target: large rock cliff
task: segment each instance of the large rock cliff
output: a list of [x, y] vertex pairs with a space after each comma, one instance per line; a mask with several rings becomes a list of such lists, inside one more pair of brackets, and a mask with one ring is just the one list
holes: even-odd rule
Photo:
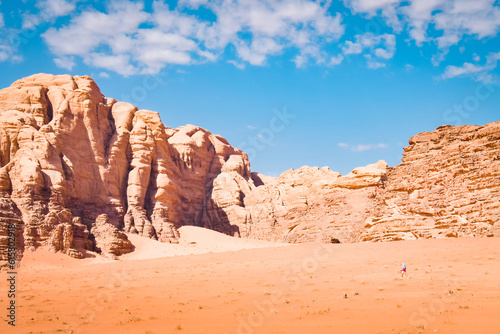
[[104, 97], [93, 80], [85, 76], [54, 75], [41, 74], [18, 80], [0, 93], [0, 253], [6, 261], [7, 225], [14, 220], [24, 236], [17, 239], [19, 249], [33, 249], [43, 245], [76, 257], [82, 257], [86, 250], [96, 250], [112, 256], [130, 252], [133, 248], [123, 231], [136, 233], [165, 242], [177, 242], [177, 227], [184, 225], [208, 226], [227, 233], [239, 235], [238, 226], [229, 222], [245, 220], [246, 212], [241, 211], [241, 194], [250, 192], [254, 187], [246, 154], [228, 144], [224, 138], [192, 125], [172, 129], [164, 126], [157, 112], [141, 110], [130, 104]]
[[390, 168], [382, 161], [366, 167], [357, 168], [344, 177], [325, 168], [321, 169], [306, 167], [285, 172], [275, 180], [269, 180], [250, 194], [245, 200], [245, 206], [251, 215], [252, 225], [250, 236], [254, 237], [291, 242], [308, 242], [313, 241], [330, 242], [385, 241], [425, 238], [456, 237], [483, 237], [500, 236], [500, 121], [482, 126], [443, 126], [432, 132], [422, 133], [411, 138], [404, 152], [401, 165]]
[[414, 136], [405, 150], [402, 164], [390, 169], [384, 161], [356, 169], [344, 176], [325, 168], [305, 167], [284, 172], [278, 179], [251, 173], [247, 155], [220, 136], [198, 127], [189, 125], [175, 129], [164, 126], [157, 111], [141, 110], [131, 104], [104, 97], [93, 80], [86, 76], [38, 74], [18, 81], [0, 92], [0, 261], [7, 261], [9, 226], [15, 225], [17, 257], [25, 249], [33, 249], [43, 245], [76, 257], [83, 257], [87, 249], [113, 257], [132, 251], [133, 247], [123, 231], [166, 242], [177, 243], [177, 228], [183, 225], [202, 226], [236, 236], [291, 242], [343, 242], [391, 240], [434, 237], [493, 236], [499, 232], [500, 156], [500, 122], [480, 126], [440, 127], [435, 131]]

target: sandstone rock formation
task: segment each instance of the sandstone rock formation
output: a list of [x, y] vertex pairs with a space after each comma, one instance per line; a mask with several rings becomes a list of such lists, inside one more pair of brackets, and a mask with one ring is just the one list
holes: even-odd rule
[[320, 168], [303, 167], [297, 170], [290, 170], [285, 172], [273, 181], [267, 181], [264, 186], [259, 187], [246, 198], [245, 205], [251, 216], [253, 223], [249, 236], [259, 238], [296, 243], [316, 241], [323, 242], [344, 242], [358, 241], [356, 235], [361, 221], [369, 217], [373, 209], [373, 196], [378, 192], [383, 192], [384, 184], [387, 179], [387, 162], [379, 161], [378, 163], [358, 168], [344, 176], [332, 171], [328, 167]]
[[343, 177], [326, 169], [304, 167], [295, 171], [287, 171], [274, 181], [268, 181], [245, 198], [245, 206], [250, 213], [253, 224], [249, 236], [253, 237], [290, 242], [308, 242], [313, 241], [330, 242], [386, 241], [423, 238], [500, 236], [500, 121], [483, 126], [443, 126], [432, 132], [420, 134], [411, 138], [400, 165], [390, 168], [382, 161], [365, 167], [357, 168], [351, 173]]
[[440, 127], [435, 131], [414, 136], [405, 150], [402, 164], [390, 169], [384, 161], [355, 169], [345, 177], [326, 168], [305, 167], [285, 172], [277, 178], [252, 173], [247, 155], [220, 136], [193, 125], [173, 129], [165, 126], [157, 112], [139, 109], [131, 104], [104, 97], [93, 80], [86, 76], [38, 74], [15, 82], [8, 88], [0, 90], [0, 261], [7, 260], [8, 224], [16, 224], [18, 257], [22, 250], [46, 246], [74, 257], [82, 257], [86, 250], [98, 251], [112, 257], [132, 251], [132, 247], [123, 231], [166, 242], [177, 243], [179, 226], [188, 225], [207, 227], [230, 235], [288, 242], [337, 242], [378, 241], [436, 237], [491, 236], [499, 234], [500, 150], [500, 122], [480, 126]]
[[[40, 74], [19, 80], [0, 92], [0, 192], [1, 196], [0, 217], [0, 247], [4, 246], [6, 222], [17, 221], [24, 238], [19, 238], [19, 249], [33, 249], [43, 245], [79, 258], [85, 250], [101, 251], [114, 256], [132, 250], [123, 231], [131, 232], [166, 242], [176, 242], [178, 235], [176, 228], [183, 225], [210, 226], [218, 230], [238, 235], [238, 229], [229, 222], [246, 215], [238, 209], [241, 202], [231, 196], [239, 197], [241, 192], [250, 192], [254, 187], [246, 154], [228, 144], [224, 138], [192, 125], [173, 129], [164, 126], [157, 112], [141, 110], [130, 104], [104, 97], [93, 80], [88, 77]], [[1, 260], [6, 260], [5, 248], [0, 248]], [[212, 193], [214, 188], [222, 190], [216, 194]]]
[[[381, 240], [397, 238], [461, 237], [500, 236], [500, 121], [482, 126], [442, 126], [432, 132], [422, 133], [411, 138], [405, 150], [401, 164], [391, 169], [389, 173], [386, 191], [381, 199], [386, 206], [380, 208], [368, 223], [370, 227], [366, 233], [366, 238], [372, 240]], [[390, 229], [391, 233], [385, 233]]]
[[133, 249], [132, 243], [128, 239], [125, 234], [118, 230], [118, 228], [111, 224], [107, 215], [103, 214], [98, 216], [93, 224], [90, 232], [95, 240], [95, 249], [102, 254], [109, 256], [113, 258], [117, 256], [131, 252]]

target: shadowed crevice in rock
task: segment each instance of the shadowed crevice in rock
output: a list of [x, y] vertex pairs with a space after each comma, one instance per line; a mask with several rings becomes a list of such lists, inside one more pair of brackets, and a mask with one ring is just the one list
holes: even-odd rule
[[45, 93], [45, 98], [47, 102], [46, 115], [46, 122], [43, 124], [46, 124], [52, 121], [54, 112], [53, 109], [52, 103], [51, 102], [47, 95]]

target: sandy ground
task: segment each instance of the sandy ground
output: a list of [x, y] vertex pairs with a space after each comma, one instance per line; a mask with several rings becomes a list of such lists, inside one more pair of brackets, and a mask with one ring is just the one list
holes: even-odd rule
[[[7, 303], [7, 286], [4, 272], [0, 284], [1, 333], [235, 333], [489, 333], [500, 334], [500, 238], [478, 239], [419, 240], [406, 242], [321, 245], [313, 244], [278, 247], [269, 243], [232, 239], [196, 229], [186, 229], [177, 251], [178, 256], [166, 257], [174, 246], [158, 244], [131, 236], [138, 250], [116, 262], [98, 257], [81, 260], [72, 259], [60, 254], [54, 254], [42, 249], [26, 255], [17, 276], [17, 325], [15, 329], [7, 325], [5, 318]], [[399, 269], [403, 260], [407, 265], [410, 278], [401, 279]]]

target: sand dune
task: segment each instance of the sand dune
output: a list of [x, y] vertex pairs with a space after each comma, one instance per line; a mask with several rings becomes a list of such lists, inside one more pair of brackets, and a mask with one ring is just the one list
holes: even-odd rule
[[230, 251], [234, 251], [246, 249], [286, 246], [290, 246], [290, 244], [272, 242], [259, 240], [235, 238], [215, 231], [199, 227], [191, 226], [184, 226], [179, 229], [180, 237], [179, 244], [173, 244], [163, 243], [142, 237], [135, 234], [127, 234], [135, 248], [134, 252], [121, 256], [120, 260], [135, 260], [154, 259], [158, 258], [182, 255], [201, 254], [212, 252], [216, 253]]

